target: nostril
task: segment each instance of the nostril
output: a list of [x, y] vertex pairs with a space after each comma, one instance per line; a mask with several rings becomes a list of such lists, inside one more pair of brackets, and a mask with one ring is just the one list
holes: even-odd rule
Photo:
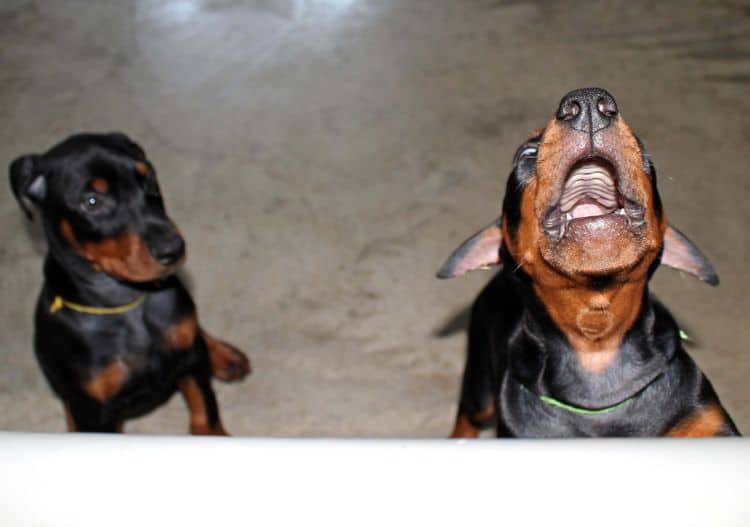
[[569, 100], [564, 102], [561, 106], [557, 117], [562, 120], [569, 121], [574, 119], [580, 114], [581, 110], [580, 103], [574, 100]]
[[613, 99], [606, 97], [601, 97], [597, 102], [597, 108], [600, 113], [605, 116], [610, 118], [616, 116], [618, 112], [617, 107]]

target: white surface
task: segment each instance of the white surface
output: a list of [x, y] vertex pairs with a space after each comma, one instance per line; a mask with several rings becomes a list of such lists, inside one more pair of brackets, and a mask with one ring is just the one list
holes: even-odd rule
[[0, 522], [3, 526], [108, 527], [131, 525], [227, 526], [242, 525], [473, 525], [625, 525], [750, 525], [750, 441], [741, 439], [707, 440], [456, 441], [280, 440], [218, 438], [17, 434], [0, 432]]

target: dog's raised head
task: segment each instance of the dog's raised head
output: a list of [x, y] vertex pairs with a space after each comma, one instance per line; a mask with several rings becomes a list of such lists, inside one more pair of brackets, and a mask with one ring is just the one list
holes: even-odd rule
[[649, 277], [660, 263], [688, 272], [711, 284], [718, 284], [718, 277], [708, 261], [688, 239], [667, 223], [657, 188], [655, 169], [642, 144], [624, 121], [612, 96], [602, 89], [589, 88], [572, 91], [563, 98], [555, 116], [547, 125], [518, 149], [507, 187], [500, 218], [464, 242], [449, 258], [437, 274], [442, 278], [449, 278], [471, 270], [505, 263], [511, 277], [529, 285], [534, 294], [529, 307], [535, 309], [540, 305], [579, 355], [581, 368], [590, 373], [601, 373], [612, 363], [627, 331], [632, 327], [641, 311]]
[[645, 280], [657, 262], [688, 272], [713, 285], [718, 284], [718, 277], [708, 261], [690, 241], [667, 223], [657, 188], [655, 169], [641, 142], [622, 118], [614, 98], [603, 89], [586, 88], [572, 91], [563, 97], [553, 119], [517, 150], [508, 182], [500, 219], [467, 240], [455, 251], [439, 271], [438, 277], [449, 278], [472, 270], [502, 263], [503, 247], [518, 266], [537, 283], [563, 287], [585, 282], [605, 284], [612, 281]]
[[141, 147], [121, 133], [97, 134], [86, 133], [72, 136], [43, 153], [20, 156], [10, 165], [10, 181], [12, 189], [22, 208], [31, 219], [34, 205], [41, 212], [50, 249], [64, 264], [88, 267], [95, 272], [103, 272], [121, 281], [142, 282], [156, 280], [171, 274], [185, 256], [184, 240], [166, 213], [153, 166], [147, 159]]

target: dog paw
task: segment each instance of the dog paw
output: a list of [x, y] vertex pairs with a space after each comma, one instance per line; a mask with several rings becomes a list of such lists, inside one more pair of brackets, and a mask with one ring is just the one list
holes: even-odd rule
[[235, 382], [241, 380], [251, 373], [252, 369], [248, 357], [242, 352], [233, 346], [227, 343], [214, 338], [204, 333], [208, 349], [212, 372], [215, 377], [226, 382]]
[[191, 424], [190, 429], [190, 435], [217, 436], [229, 436], [229, 435], [220, 422], [215, 425], [211, 426], [204, 424]]

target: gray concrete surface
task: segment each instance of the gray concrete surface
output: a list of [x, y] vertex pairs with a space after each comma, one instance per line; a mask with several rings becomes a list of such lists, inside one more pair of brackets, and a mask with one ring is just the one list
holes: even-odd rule
[[[624, 115], [647, 143], [658, 167], [667, 215], [715, 261], [723, 283], [716, 290], [669, 270], [659, 270], [652, 286], [698, 343], [689, 350], [706, 371], [742, 430], [750, 432], [750, 388], [748, 264], [750, 101], [750, 5], [739, 1], [606, 2], [534, 0], [332, 0], [33, 1], [13, 0], [0, 6], [0, 159], [5, 164], [18, 154], [42, 150], [73, 131], [121, 129], [140, 141], [157, 167], [169, 210], [186, 235], [190, 254], [186, 267], [205, 325], [248, 351], [256, 373], [243, 384], [217, 386], [226, 424], [233, 434], [257, 436], [359, 436], [440, 437], [448, 433], [453, 417], [464, 350], [462, 335], [439, 339], [432, 333], [469, 303], [490, 275], [482, 272], [446, 283], [433, 279], [434, 271], [458, 242], [497, 214], [512, 153], [519, 142], [551, 116], [561, 95], [575, 87], [600, 84], [616, 96]], [[36, 366], [31, 349], [32, 315], [44, 246], [35, 227], [26, 224], [7, 187], [0, 195], [0, 429], [58, 431], [64, 429], [61, 411]], [[166, 407], [127, 427], [130, 432], [183, 433], [188, 417], [178, 397]]]

